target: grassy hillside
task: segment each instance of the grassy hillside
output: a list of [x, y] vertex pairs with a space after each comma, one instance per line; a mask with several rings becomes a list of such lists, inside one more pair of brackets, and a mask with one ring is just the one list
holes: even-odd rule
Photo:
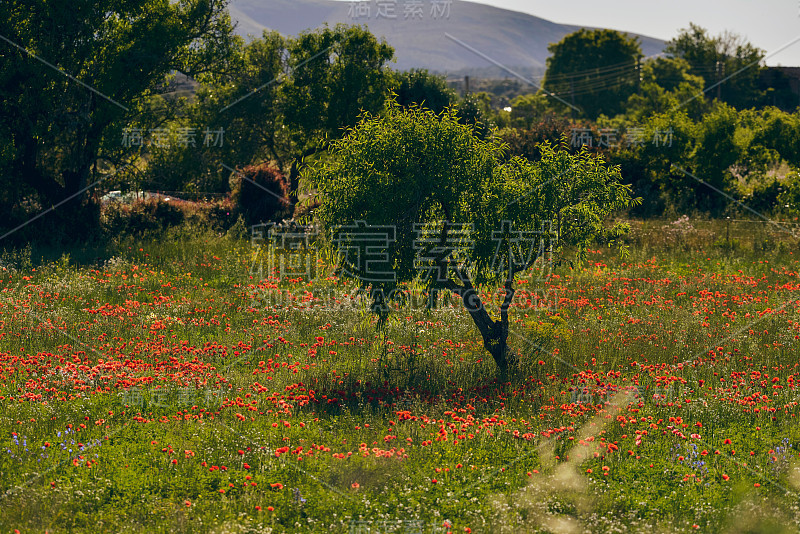
[[[233, 20], [239, 22], [238, 33], [242, 35], [252, 34], [258, 36], [266, 27], [290, 35], [328, 23], [366, 24], [374, 35], [384, 38], [396, 49], [397, 69], [426, 68], [433, 71], [452, 72], [466, 69], [492, 67], [491, 63], [446, 37], [448, 33], [497, 61], [511, 68], [542, 69], [548, 56], [547, 45], [580, 28], [577, 26], [554, 23], [534, 16], [477, 3], [454, 0], [449, 8], [449, 16], [432, 16], [430, 2], [424, 2], [420, 16], [410, 14], [407, 18], [403, 2], [397, 2], [393, 19], [388, 13], [379, 15], [377, 4], [371, 1], [369, 15], [354, 17], [351, 11], [351, 3], [327, 0], [235, 0], [229, 5]], [[664, 41], [640, 35], [644, 56], [661, 53]], [[506, 72], [496, 69], [497, 74], [504, 76]]]

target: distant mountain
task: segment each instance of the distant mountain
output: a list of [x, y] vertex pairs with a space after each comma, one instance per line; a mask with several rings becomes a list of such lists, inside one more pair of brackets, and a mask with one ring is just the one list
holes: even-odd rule
[[[229, 9], [240, 35], [260, 36], [264, 29], [272, 29], [286, 35], [295, 35], [303, 30], [317, 28], [326, 22], [332, 25], [337, 23], [364, 24], [377, 36], [384, 37], [395, 50], [396, 63], [392, 66], [398, 69], [422, 68], [443, 73], [456, 73], [472, 69], [501, 72], [491, 62], [447, 37], [448, 34], [506, 67], [526, 73], [542, 71], [548, 56], [547, 45], [582, 27], [555, 23], [531, 15], [460, 0], [373, 0], [362, 2], [323, 0], [232, 0]], [[662, 52], [665, 44], [662, 40], [630, 33], [638, 36], [645, 57]], [[366, 6], [360, 14], [357, 6]], [[393, 13], [385, 6], [394, 6]]]

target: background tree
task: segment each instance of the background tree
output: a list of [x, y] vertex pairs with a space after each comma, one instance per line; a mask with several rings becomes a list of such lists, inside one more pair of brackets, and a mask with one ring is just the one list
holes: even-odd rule
[[[394, 51], [362, 27], [341, 25], [332, 28], [325, 26], [290, 39], [266, 30], [261, 37], [240, 46], [230, 61], [231, 69], [201, 85], [186, 113], [186, 119], [200, 132], [207, 126], [224, 127], [224, 147], [200, 147], [191, 150], [172, 146], [170, 152], [189, 152], [197, 173], [185, 175], [188, 180], [213, 182], [220, 192], [228, 192], [229, 181], [210, 178], [228, 176], [231, 168], [273, 162], [288, 179], [291, 209], [297, 202], [299, 172], [307, 158], [316, 154], [328, 139], [341, 137], [345, 128], [354, 125], [362, 109], [377, 112], [384, 106], [392, 74], [385, 65]], [[268, 211], [271, 199], [257, 195]]]
[[[697, 124], [688, 115], [685, 109], [670, 109], [665, 112], [651, 115], [641, 124], [641, 138], [639, 143], [625, 143], [618, 152], [612, 154], [612, 161], [621, 165], [623, 175], [633, 185], [636, 196], [640, 196], [645, 200], [638, 212], [647, 215], [660, 215], [663, 210], [685, 213], [696, 209], [697, 194], [702, 185], [677, 169], [678, 166], [694, 174], [693, 155], [697, 140]], [[632, 137], [634, 133], [630, 128], [625, 134]]]
[[[721, 103], [697, 124], [697, 138], [693, 157], [694, 163], [692, 174], [717, 189], [729, 194], [734, 193], [733, 189], [735, 180], [731, 172], [732, 166], [739, 160], [740, 150], [736, 143], [735, 136], [737, 124], [737, 111], [731, 107]], [[695, 191], [694, 202], [697, 209], [715, 216], [722, 216], [730, 201], [717, 191], [688, 177], [684, 180], [688, 191]]]
[[510, 103], [511, 111], [511, 126], [530, 129], [534, 124], [540, 121], [553, 112], [550, 99], [544, 94], [529, 94], [515, 97]]
[[[745, 38], [735, 33], [725, 32], [715, 37], [711, 37], [704, 28], [691, 23], [689, 29], [682, 29], [677, 37], [668, 42], [664, 51], [672, 56], [686, 60], [691, 67], [690, 73], [705, 79], [705, 89], [710, 89], [707, 95], [708, 100], [719, 96], [722, 101], [740, 109], [753, 106], [763, 102], [764, 92], [759, 89], [759, 76], [764, 67], [760, 64], [764, 57], [764, 51], [747, 42]], [[711, 87], [725, 79], [719, 87]]]
[[[178, 190], [226, 193], [232, 188], [229, 180], [230, 168], [273, 161], [282, 169], [286, 167], [291, 154], [291, 143], [284, 127], [283, 103], [278, 89], [282, 78], [289, 71], [286, 63], [287, 39], [276, 32], [265, 31], [261, 37], [246, 44], [241, 40], [232, 51], [228, 70], [208, 79], [196, 89], [192, 98], [180, 112], [181, 116], [170, 122], [172, 127], [191, 127], [199, 134], [197, 146], [182, 146], [174, 142], [163, 148], [150, 148], [146, 178], [153, 183], [162, 182], [166, 176], [174, 176]], [[224, 131], [221, 143], [203, 143], [205, 129]]]
[[460, 123], [471, 127], [476, 135], [482, 139], [487, 138], [490, 134], [494, 125], [489, 118], [492, 114], [490, 106], [491, 96], [485, 92], [469, 93], [459, 100], [455, 107], [456, 113]]
[[288, 43], [290, 75], [278, 90], [282, 97], [284, 121], [292, 143], [291, 164], [288, 175], [293, 204], [297, 202], [300, 171], [306, 158], [316, 153], [326, 139], [339, 138], [345, 128], [355, 125], [361, 112], [378, 113], [384, 105], [391, 78], [386, 63], [395, 55], [393, 50], [384, 39], [380, 41], [364, 27], [338, 24], [332, 29], [326, 26], [318, 30], [302, 33]]
[[547, 67], [543, 84], [544, 89], [556, 94], [564, 100], [582, 109], [587, 118], [596, 119], [601, 113], [612, 117], [623, 111], [625, 102], [636, 89], [638, 73], [636, 66], [637, 57], [641, 57], [641, 50], [637, 38], [630, 38], [625, 34], [612, 30], [592, 30], [582, 29], [566, 36], [560, 41], [547, 46], [551, 54], [546, 63]]
[[392, 81], [392, 89], [396, 95], [396, 102], [406, 109], [414, 104], [420, 105], [437, 113], [456, 103], [458, 99], [454, 91], [448, 87], [444, 76], [434, 75], [423, 69], [414, 69], [407, 71], [395, 72]]
[[[544, 146], [540, 162], [534, 163], [518, 157], [506, 161], [504, 145], [492, 138], [480, 139], [471, 127], [461, 124], [452, 107], [440, 115], [416, 107], [405, 110], [393, 102], [383, 116], [366, 115], [346, 137], [331, 143], [329, 160], [316, 162], [305, 175], [319, 193], [322, 206], [315, 212], [331, 242], [340, 235], [341, 226], [363, 221], [371, 225], [394, 225], [396, 239], [377, 252], [384, 252], [397, 277], [394, 281], [369, 282], [370, 271], [358, 265], [348, 265], [347, 272], [370, 285], [379, 313], [387, 310], [381, 301], [400, 284], [420, 280], [415, 245], [415, 224], [436, 243], [445, 244], [455, 225], [470, 225], [468, 238], [474, 242], [469, 260], [460, 262], [439, 253], [430, 265], [438, 274], [425, 280], [429, 288], [449, 290], [460, 298], [481, 333], [485, 349], [493, 356], [502, 377], [519, 362], [516, 354], [508, 350], [509, 309], [515, 293], [515, 277], [543, 258], [534, 242], [522, 257], [510, 254], [511, 231], [540, 232], [543, 222], [554, 222], [553, 245], [558, 256], [572, 246], [579, 256], [597, 239], [614, 241], [624, 230], [623, 226], [606, 227], [605, 217], [632, 204], [629, 187], [621, 184], [619, 169], [605, 166], [601, 160], [585, 152], [575, 155]], [[505, 295], [497, 318], [491, 316], [481, 300], [480, 289], [483, 284], [501, 284]]]
[[689, 116], [696, 119], [700, 117], [709, 107], [705, 99], [696, 97], [703, 91], [705, 81], [701, 77], [690, 74], [691, 67], [688, 62], [680, 58], [670, 58], [658, 57], [649, 59], [643, 62], [640, 86], [640, 90], [629, 98], [626, 111], [627, 118], [636, 121], [640, 121], [652, 114], [663, 113], [672, 109], [685, 109]]
[[703, 77], [691, 75], [691, 66], [689, 62], [684, 59], [675, 57], [655, 57], [643, 61], [642, 66], [641, 80], [643, 84], [654, 83], [658, 85], [666, 91], [673, 91], [679, 88], [682, 83], [703, 83]]
[[[189, 0], [178, 3], [161, 0], [111, 3], [100, 9], [95, 1], [81, 0], [66, 3], [43, 0], [9, 1], [0, 3], [0, 35], [9, 40], [0, 42], [0, 123], [4, 125], [2, 133], [11, 148], [2, 152], [5, 179], [2, 211], [25, 218], [27, 211], [20, 200], [25, 199], [30, 210], [37, 210], [73, 198], [48, 219], [50, 224], [58, 220], [71, 221], [70, 230], [89, 230], [96, 221], [87, 202], [87, 187], [99, 178], [98, 167], [104, 160], [115, 166], [123, 165], [136, 150], [120, 145], [122, 126], [148, 110], [149, 95], [158, 91], [171, 71], [175, 70], [200, 78], [224, 68], [229, 45], [235, 41], [224, 0]], [[32, 53], [78, 79], [79, 83], [37, 60]]]

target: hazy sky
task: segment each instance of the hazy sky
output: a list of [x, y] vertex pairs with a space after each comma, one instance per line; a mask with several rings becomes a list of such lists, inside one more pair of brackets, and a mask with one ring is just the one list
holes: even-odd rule
[[[713, 36], [727, 29], [746, 36], [751, 43], [767, 52], [767, 65], [800, 66], [800, 0], [632, 0], [475, 0], [481, 3], [528, 13], [555, 22], [626, 30], [667, 40], [676, 35], [679, 29], [688, 27], [690, 21], [708, 29]], [[796, 39], [797, 41], [778, 52], [771, 54]]]

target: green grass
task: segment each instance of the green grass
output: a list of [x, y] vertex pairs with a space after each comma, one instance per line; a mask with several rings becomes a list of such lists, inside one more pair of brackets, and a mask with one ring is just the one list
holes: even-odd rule
[[126, 240], [93, 251], [77, 248], [68, 255], [32, 249], [2, 256], [0, 292], [0, 530], [64, 532], [519, 532], [696, 532], [794, 532], [799, 527], [800, 437], [795, 379], [798, 371], [798, 243], [775, 231], [733, 225], [730, 241], [723, 222], [693, 223], [694, 228], [668, 232], [663, 221], [634, 223], [630, 257], [621, 260], [609, 250], [593, 251], [585, 265], [559, 272], [547, 283], [562, 299], [556, 313], [519, 306], [513, 308], [511, 345], [523, 355], [520, 371], [503, 385], [469, 317], [461, 310], [396, 309], [382, 334], [365, 306], [328, 310], [298, 308], [305, 295], [344, 294], [352, 288], [323, 265], [324, 277], [311, 283], [283, 280], [272, 290], [296, 296], [295, 307], [250, 308], [260, 281], [250, 277], [254, 255], [249, 243], [185, 228], [157, 238]]

